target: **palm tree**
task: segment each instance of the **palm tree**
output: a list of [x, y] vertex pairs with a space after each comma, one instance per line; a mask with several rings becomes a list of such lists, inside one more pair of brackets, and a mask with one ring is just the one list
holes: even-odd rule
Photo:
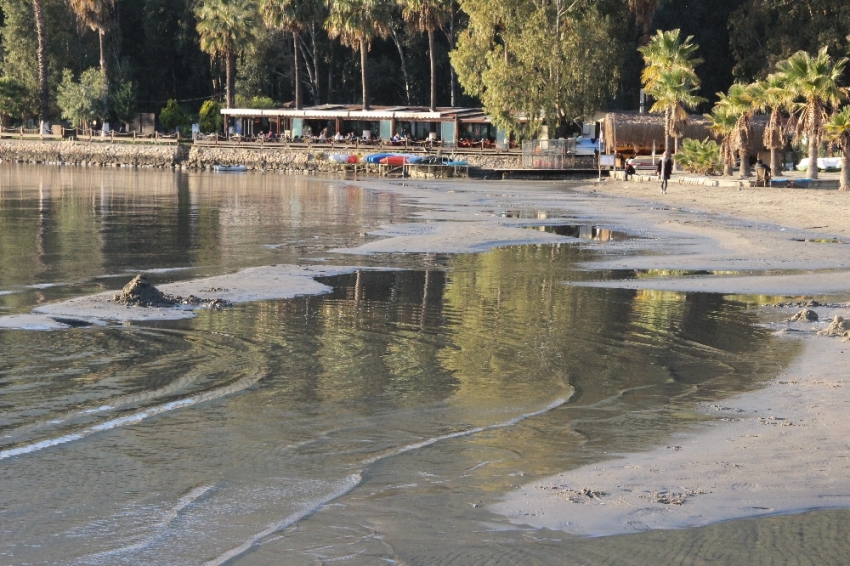
[[[657, 95], [661, 93], [668, 98], [677, 89], [681, 96], [692, 95], [699, 85], [699, 79], [693, 68], [703, 60], [694, 57], [698, 46], [692, 43], [692, 36], [687, 37], [683, 42], [680, 38], [680, 29], [669, 31], [659, 30], [647, 45], [637, 48], [644, 58], [645, 66], [641, 75], [646, 93], [656, 99], [653, 112], [663, 108], [666, 116], [665, 121], [665, 152], [670, 149], [669, 134], [671, 125], [676, 125], [673, 111], [679, 100], [674, 103], [659, 105]], [[661, 80], [664, 84], [658, 85]]]
[[824, 130], [827, 138], [838, 143], [841, 148], [843, 155], [843, 159], [841, 175], [840, 191], [850, 191], [850, 106], [845, 106], [842, 111], [832, 116], [824, 125]]
[[724, 166], [724, 176], [732, 176], [735, 163], [735, 153], [732, 145], [733, 135], [735, 131], [737, 123], [737, 116], [728, 114], [724, 106], [715, 106], [712, 110], [711, 114], [704, 114], [704, 116], [709, 122], [709, 129], [714, 137], [720, 141], [720, 148]]
[[797, 139], [804, 133], [808, 139], [809, 151], [808, 176], [813, 179], [818, 178], [817, 158], [824, 122], [828, 108], [837, 106], [848, 94], [839, 84], [848, 59], [844, 58], [833, 61], [824, 46], [814, 57], [804, 51], [799, 51], [786, 60], [777, 63], [778, 72], [785, 82], [793, 98], [802, 100], [794, 105], [794, 112], [798, 116], [796, 134]]
[[735, 127], [731, 134], [731, 144], [732, 150], [738, 153], [740, 160], [740, 176], [745, 177], [750, 176], [749, 156], [751, 144], [752, 132], [751, 120], [756, 110], [756, 103], [752, 93], [752, 87], [739, 83], [735, 83], [730, 87], [728, 94], [717, 93], [718, 99], [717, 106], [729, 116], [734, 116], [736, 120]]
[[49, 93], [48, 76], [47, 43], [47, 33], [43, 7], [43, 0], [33, 0], [33, 5], [38, 44], [37, 52], [38, 68], [39, 92], [39, 113], [42, 124], [47, 120], [49, 112]]
[[295, 103], [295, 109], [302, 109], [301, 74], [301, 32], [308, 27], [310, 23], [319, 19], [320, 2], [308, 0], [260, 0], [260, 12], [266, 25], [291, 32], [293, 37], [294, 61]]
[[785, 131], [782, 122], [782, 111], [790, 108], [792, 101], [782, 75], [772, 74], [766, 80], [751, 84], [750, 91], [754, 99], [755, 106], [758, 111], [770, 111], [769, 120], [764, 133], [762, 142], [765, 148], [771, 151], [770, 166], [774, 176], [781, 171], [781, 163], [779, 151], [785, 147], [786, 143]]
[[429, 47], [430, 69], [430, 108], [432, 112], [436, 111], [436, 57], [434, 49], [435, 43], [435, 32], [442, 27], [443, 23], [450, 14], [450, 0], [397, 0], [403, 9], [402, 16], [408, 24], [420, 32], [427, 33]]
[[107, 61], [104, 43], [105, 36], [111, 27], [115, 5], [114, 0], [68, 0], [70, 7], [81, 23], [98, 33], [100, 53], [100, 68], [103, 73], [107, 75]]
[[330, 0], [329, 14], [325, 23], [330, 38], [339, 38], [342, 44], [360, 52], [362, 81], [363, 110], [370, 110], [367, 74], [367, 55], [370, 47], [371, 41], [377, 37], [385, 38], [390, 34], [391, 16], [389, 0]]
[[695, 67], [704, 60], [694, 57], [698, 45], [692, 43], [693, 36], [689, 36], [682, 42], [680, 38], [680, 29], [669, 31], [659, 30], [656, 35], [652, 37], [648, 44], [637, 49], [643, 55], [645, 66], [641, 74], [641, 78], [644, 84], [644, 88], [648, 90], [652, 88], [654, 82], [663, 72], [678, 69], [689, 72], [693, 75], [692, 81], [695, 85], [699, 85], [699, 81], [694, 71]]
[[203, 51], [215, 57], [219, 56], [224, 58], [226, 70], [226, 108], [234, 107], [235, 92], [236, 58], [255, 39], [254, 28], [256, 21], [255, 5], [246, 0], [206, 0], [197, 8], [196, 15], [198, 20], [197, 29], [200, 36], [200, 46]]
[[[678, 152], [678, 140], [683, 136], [688, 116], [686, 108], [692, 108], [705, 101], [705, 99], [694, 94], [699, 89], [693, 82], [693, 74], [683, 69], [675, 69], [661, 73], [653, 83], [652, 89], [646, 92], [656, 100], [649, 112], [658, 113], [665, 112], [665, 141], [671, 136], [675, 141], [675, 151]], [[665, 143], [665, 150], [670, 149]]]

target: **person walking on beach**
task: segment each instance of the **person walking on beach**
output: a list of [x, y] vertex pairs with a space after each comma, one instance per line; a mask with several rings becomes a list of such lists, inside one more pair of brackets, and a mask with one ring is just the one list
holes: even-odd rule
[[661, 160], [659, 160], [656, 169], [656, 173], [659, 177], [661, 181], [661, 193], [666, 195], [668, 182], [671, 176], [673, 168], [673, 161], [670, 155], [669, 151], [665, 151]]

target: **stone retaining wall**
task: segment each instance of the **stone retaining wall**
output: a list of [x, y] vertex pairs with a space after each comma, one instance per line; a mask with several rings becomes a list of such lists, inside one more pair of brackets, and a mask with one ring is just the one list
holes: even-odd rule
[[[11, 162], [105, 166], [159, 167], [182, 167], [196, 169], [209, 169], [216, 165], [243, 165], [252, 170], [274, 170], [305, 174], [328, 173], [338, 173], [352, 166], [329, 160], [332, 152], [319, 149], [257, 148], [236, 148], [166, 144], [139, 144], [68, 141], [42, 141], [0, 140], [0, 161]], [[472, 169], [521, 168], [521, 155], [468, 154], [457, 157], [468, 162]], [[358, 171], [368, 174], [379, 174], [379, 166], [370, 164], [358, 164]]]
[[55, 142], [4, 140], [0, 142], [0, 159], [4, 162], [15, 162], [115, 166], [152, 167], [172, 167], [183, 162], [188, 154], [187, 147], [174, 144], [115, 144], [96, 142], [61, 141]]

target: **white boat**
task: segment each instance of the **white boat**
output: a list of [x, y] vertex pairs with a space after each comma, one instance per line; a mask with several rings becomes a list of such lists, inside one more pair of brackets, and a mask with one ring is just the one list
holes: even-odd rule
[[247, 171], [247, 167], [244, 165], [213, 165], [213, 170], [217, 172], [242, 172]]
[[[830, 158], [817, 157], [817, 165], [819, 170], [824, 170], [828, 171], [833, 170], [841, 170], [843, 158], [840, 157]], [[808, 171], [809, 159], [807, 156], [801, 160], [797, 167], [797, 171]]]

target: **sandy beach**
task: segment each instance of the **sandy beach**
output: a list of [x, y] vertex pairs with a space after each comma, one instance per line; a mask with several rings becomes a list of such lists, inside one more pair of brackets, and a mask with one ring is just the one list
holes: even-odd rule
[[[759, 390], [699, 409], [713, 418], [647, 453], [611, 455], [611, 459], [520, 487], [491, 509], [518, 523], [584, 535], [603, 535], [711, 524], [732, 519], [850, 506], [850, 425], [846, 418], [850, 397], [847, 373], [850, 344], [840, 338], [817, 335], [835, 315], [850, 318], [850, 236], [846, 222], [850, 208], [850, 195], [835, 190], [707, 187], [672, 184], [667, 194], [661, 196], [656, 185], [619, 182], [366, 181], [328, 182], [396, 193], [419, 211], [419, 222], [382, 226], [369, 232], [370, 240], [361, 246], [334, 250], [349, 262], [346, 267], [286, 265], [264, 266], [216, 276], [161, 285], [162, 292], [243, 302], [285, 298], [329, 291], [314, 277], [357, 271], [357, 258], [372, 254], [435, 253], [473, 253], [507, 245], [576, 243], [603, 247], [603, 259], [586, 266], [589, 271], [633, 270], [635, 277], [611, 281], [562, 282], [580, 285], [769, 296], [777, 302], [817, 300], [830, 306], [815, 308], [820, 321], [785, 323], [799, 307], [764, 308], [764, 322], [783, 340], [803, 341], [803, 353], [785, 372]], [[194, 317], [192, 309], [126, 307], [109, 301], [111, 292], [42, 305], [33, 312], [0, 316], [0, 327], [51, 330], [68, 328], [64, 317], [99, 324]], [[600, 244], [528, 228], [565, 223], [597, 226], [630, 234], [634, 239]]]

